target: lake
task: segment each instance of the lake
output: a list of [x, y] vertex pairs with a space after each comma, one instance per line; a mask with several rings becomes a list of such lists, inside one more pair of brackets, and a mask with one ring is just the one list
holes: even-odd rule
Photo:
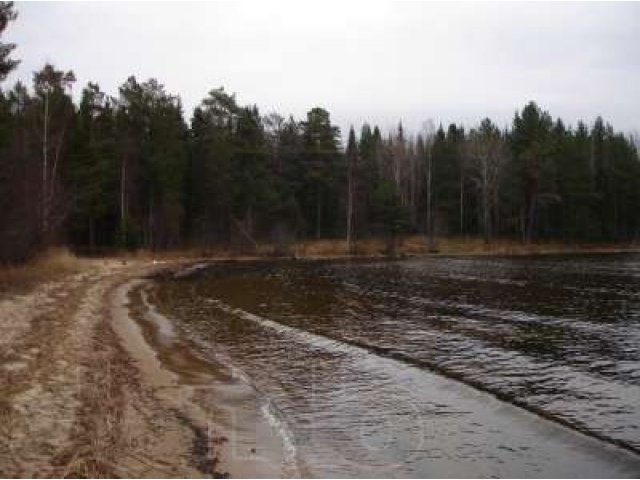
[[159, 277], [144, 289], [145, 302], [164, 319], [157, 328], [171, 331], [201, 357], [227, 371], [234, 381], [249, 385], [259, 400], [259, 409], [286, 451], [284, 472], [303, 476], [480, 477], [627, 477], [640, 475], [640, 256], [632, 254], [528, 257], [430, 257], [395, 260], [344, 261], [283, 261], [202, 265], [186, 275]]

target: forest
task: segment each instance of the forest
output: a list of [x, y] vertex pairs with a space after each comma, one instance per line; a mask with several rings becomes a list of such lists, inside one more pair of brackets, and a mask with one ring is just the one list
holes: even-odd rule
[[[488, 118], [473, 126], [427, 122], [419, 132], [406, 132], [401, 123], [389, 132], [369, 123], [341, 132], [325, 108], [311, 107], [304, 118], [261, 112], [256, 105], [241, 105], [226, 88], [213, 88], [192, 112], [185, 112], [179, 95], [167, 91], [158, 79], [127, 78], [112, 97], [94, 83], [78, 86], [73, 71], [47, 64], [33, 74], [33, 84], [6, 85], [6, 77], [19, 63], [11, 57], [15, 44], [0, 43], [0, 241], [0, 263], [22, 261], [51, 244], [65, 244], [83, 252], [143, 248], [152, 250], [263, 242], [283, 245], [294, 239], [391, 237], [407, 233], [422, 233], [428, 238], [451, 236], [478, 236], [489, 242], [498, 237], [528, 242], [550, 239], [562, 241], [635, 242], [640, 232], [640, 164], [635, 140], [599, 118], [569, 126], [532, 101], [518, 108], [508, 128], [503, 130]], [[17, 16], [11, 1], [0, 3], [0, 35]], [[78, 102], [73, 102], [75, 89], [81, 89]]]

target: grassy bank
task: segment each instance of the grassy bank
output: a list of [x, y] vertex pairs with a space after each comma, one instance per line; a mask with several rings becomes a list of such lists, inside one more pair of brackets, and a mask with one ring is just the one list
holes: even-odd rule
[[[243, 260], [284, 257], [302, 259], [341, 258], [350, 256], [371, 257], [381, 257], [389, 255], [389, 244], [385, 238], [371, 238], [354, 241], [350, 253], [346, 239], [310, 239], [297, 241], [285, 246], [262, 242], [255, 246], [208, 246], [162, 251], [139, 250], [134, 253], [117, 254], [125, 259], [167, 261], [182, 259], [200, 259]], [[629, 243], [571, 243], [556, 241], [537, 242], [529, 244], [509, 239], [498, 239], [487, 244], [480, 238], [449, 237], [436, 239], [434, 249], [429, 249], [427, 239], [420, 235], [397, 237], [393, 254], [398, 256], [429, 255], [524, 255], [574, 253], [625, 252], [640, 251], [640, 245]]]
[[[464, 254], [477, 255], [519, 255], [565, 253], [632, 251], [640, 246], [627, 243], [623, 244], [597, 244], [556, 242], [548, 241], [528, 244], [510, 239], [497, 239], [488, 244], [480, 238], [466, 238], [460, 237], [440, 238], [435, 240], [433, 249], [429, 248], [427, 239], [419, 234], [398, 238], [395, 248], [395, 254], [402, 255], [460, 255]], [[348, 255], [348, 247], [345, 240], [312, 240], [301, 242], [295, 246], [296, 257], [331, 256], [339, 256]], [[353, 250], [354, 255], [375, 256], [388, 254], [387, 242], [383, 239], [375, 238], [355, 242]]]
[[[255, 246], [213, 246], [159, 251], [141, 250], [134, 252], [102, 252], [98, 259], [110, 258], [124, 262], [131, 261], [151, 262], [158, 261], [173, 261], [197, 259], [246, 260], [283, 257], [301, 259], [345, 258], [351, 254], [345, 239], [309, 239], [295, 242], [285, 246], [262, 242]], [[620, 252], [640, 251], [640, 245], [629, 243], [572, 243], [553, 241], [538, 242], [530, 244], [508, 239], [498, 239], [487, 245], [481, 238], [448, 237], [435, 239], [435, 250], [429, 250], [426, 238], [420, 235], [397, 237], [393, 255], [405, 256], [422, 255], [521, 255]], [[0, 266], [0, 296], [25, 292], [41, 283], [85, 270], [91, 262], [99, 260], [89, 260], [62, 248], [48, 250], [25, 264], [14, 266]], [[369, 238], [353, 242], [351, 255], [359, 257], [383, 257], [389, 254], [388, 240], [381, 238]]]

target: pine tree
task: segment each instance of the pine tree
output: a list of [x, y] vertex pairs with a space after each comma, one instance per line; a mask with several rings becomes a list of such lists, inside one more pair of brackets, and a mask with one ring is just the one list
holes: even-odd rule
[[304, 146], [303, 155], [305, 171], [301, 188], [297, 193], [297, 197], [302, 209], [303, 216], [309, 226], [314, 225], [316, 238], [320, 238], [325, 233], [335, 233], [336, 222], [337, 218], [332, 214], [337, 211], [338, 197], [337, 195], [340, 175], [338, 162], [340, 157], [340, 135], [339, 128], [331, 124], [329, 112], [324, 109], [317, 107], [310, 110], [307, 114], [307, 121], [302, 123], [302, 131]]
[[[20, 61], [10, 58], [11, 52], [15, 49], [16, 45], [12, 43], [8, 43], [0, 42], [0, 81], [5, 80], [8, 74], [17, 67]], [[10, 22], [17, 18], [17, 13], [14, 9], [14, 2], [0, 2], [0, 37]]]

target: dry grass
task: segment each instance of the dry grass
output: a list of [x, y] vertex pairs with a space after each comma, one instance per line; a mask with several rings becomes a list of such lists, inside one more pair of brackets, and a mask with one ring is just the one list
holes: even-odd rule
[[[549, 241], [527, 244], [517, 240], [509, 239], [496, 239], [487, 245], [482, 238], [449, 237], [435, 239], [434, 251], [429, 250], [427, 237], [420, 235], [410, 235], [396, 238], [395, 253], [399, 255], [426, 255], [430, 254], [453, 255], [519, 255], [565, 253], [631, 251], [638, 250], [640, 246], [629, 244], [606, 244], [570, 243], [555, 241]], [[326, 258], [347, 256], [349, 254], [346, 241], [338, 239], [326, 240], [308, 240], [299, 242], [292, 248], [297, 258]], [[370, 238], [355, 241], [353, 247], [353, 254], [359, 256], [379, 256], [386, 255], [388, 250], [387, 240], [380, 238]]]
[[126, 383], [131, 382], [129, 368], [119, 348], [113, 332], [102, 322], [94, 335], [94, 350], [88, 361], [90, 367], [82, 380], [82, 388], [79, 394], [82, 405], [73, 428], [74, 443], [58, 455], [53, 462], [57, 467], [56, 472], [62, 478], [113, 478], [118, 476], [118, 469], [116, 465], [116, 459], [130, 449], [122, 434], [124, 405], [125, 400], [122, 389]]
[[330, 257], [344, 256], [348, 254], [347, 243], [345, 240], [331, 239], [321, 239], [317, 240], [309, 240], [301, 241], [292, 246], [292, 252], [297, 258]]
[[[261, 243], [255, 247], [247, 247], [219, 245], [162, 251], [140, 250], [133, 253], [123, 253], [108, 257], [124, 261], [159, 262], [204, 259], [229, 260], [246, 260], [275, 257], [316, 258], [339, 258], [349, 256], [346, 239], [310, 239], [298, 241], [284, 247], [269, 243]], [[426, 238], [421, 235], [409, 235], [396, 238], [395, 251], [396, 255], [425, 255], [434, 253], [448, 255], [517, 255], [563, 253], [631, 251], [640, 250], [637, 245], [627, 244], [598, 244], [554, 242], [539, 242], [528, 244], [512, 239], [497, 239], [486, 245], [482, 238], [457, 237], [437, 238], [435, 242], [435, 251], [429, 251]], [[0, 266], [0, 295], [19, 293], [29, 290], [39, 283], [54, 280], [68, 274], [86, 270], [91, 261], [74, 255], [65, 248], [56, 248], [44, 253], [23, 265], [17, 266]], [[388, 251], [387, 239], [382, 238], [357, 239], [353, 244], [351, 253], [356, 256], [378, 257], [386, 255]]]
[[[496, 239], [487, 245], [481, 237], [446, 237], [436, 239], [434, 251], [429, 251], [427, 237], [420, 235], [408, 235], [397, 238], [395, 242], [395, 255], [427, 255], [431, 254], [452, 255], [519, 255], [564, 253], [597, 252], [632, 251], [640, 249], [640, 247], [630, 244], [604, 244], [570, 243], [555, 241], [547, 241], [528, 244], [512, 239]], [[247, 260], [274, 257], [288, 257], [316, 259], [346, 257], [350, 255], [346, 240], [342, 239], [308, 239], [294, 242], [284, 247], [269, 243], [261, 243], [254, 248], [221, 245], [186, 249], [163, 251], [140, 250], [135, 253], [121, 255], [119, 258], [146, 261], [168, 261], [196, 259], [239, 260]], [[355, 256], [377, 257], [387, 255], [388, 251], [388, 241], [384, 238], [357, 239], [353, 242], [351, 254]]]
[[29, 290], [38, 284], [55, 279], [67, 274], [79, 272], [86, 268], [86, 261], [75, 256], [66, 249], [60, 248], [50, 250], [22, 265], [14, 266], [4, 266], [0, 267], [0, 296], [7, 293], [20, 293]]
[[511, 239], [496, 239], [487, 245], [482, 238], [473, 238], [453, 237], [455, 238], [437, 239], [436, 246], [438, 253], [455, 255], [460, 254], [493, 255], [530, 255], [543, 254], [566, 253], [608, 252], [625, 251], [633, 251], [639, 249], [635, 244], [623, 243], [596, 244], [592, 243], [574, 243], [555, 241], [542, 241], [529, 244]]

